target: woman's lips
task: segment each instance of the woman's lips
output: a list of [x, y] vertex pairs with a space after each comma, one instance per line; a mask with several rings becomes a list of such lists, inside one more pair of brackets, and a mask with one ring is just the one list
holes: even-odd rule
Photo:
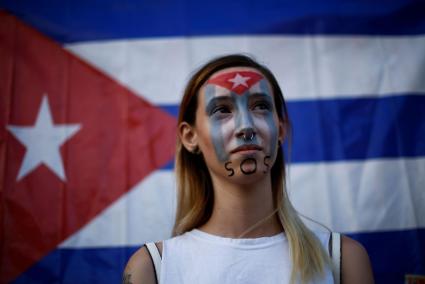
[[252, 144], [248, 145], [243, 145], [238, 147], [234, 149], [230, 152], [231, 154], [239, 152], [249, 153], [252, 152], [260, 151], [263, 149], [260, 146]]

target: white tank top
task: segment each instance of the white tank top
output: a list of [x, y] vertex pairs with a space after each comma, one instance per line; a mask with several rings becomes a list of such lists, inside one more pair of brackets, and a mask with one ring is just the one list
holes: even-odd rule
[[[289, 254], [288, 242], [283, 232], [275, 236], [250, 239], [235, 239], [216, 236], [196, 229], [163, 242], [162, 265], [160, 276], [160, 284], [235, 284], [239, 283], [248, 284], [266, 284], [289, 283], [292, 266]], [[331, 269], [327, 268], [324, 277], [309, 283], [334, 283]], [[328, 251], [328, 243], [330, 234], [325, 232], [314, 232], [324, 247]]]

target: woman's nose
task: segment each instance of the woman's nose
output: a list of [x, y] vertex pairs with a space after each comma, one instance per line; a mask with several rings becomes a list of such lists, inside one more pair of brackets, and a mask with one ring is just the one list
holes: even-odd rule
[[253, 121], [252, 114], [249, 110], [244, 108], [240, 108], [238, 111], [236, 124], [238, 129], [253, 128]]
[[253, 128], [245, 128], [238, 131], [237, 136], [239, 138], [246, 142], [249, 142], [254, 140], [256, 134]]
[[237, 132], [236, 134], [238, 138], [241, 138], [246, 141], [250, 141], [254, 139], [256, 133], [255, 133], [253, 120], [249, 112], [245, 111], [243, 111], [239, 113], [239, 116], [236, 124], [237, 128]]

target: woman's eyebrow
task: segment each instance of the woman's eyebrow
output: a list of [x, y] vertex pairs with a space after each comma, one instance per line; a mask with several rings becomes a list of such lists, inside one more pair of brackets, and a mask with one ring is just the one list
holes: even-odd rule
[[256, 93], [249, 94], [249, 99], [264, 99], [268, 101], [271, 101], [271, 96], [269, 94], [260, 92], [254, 92]]

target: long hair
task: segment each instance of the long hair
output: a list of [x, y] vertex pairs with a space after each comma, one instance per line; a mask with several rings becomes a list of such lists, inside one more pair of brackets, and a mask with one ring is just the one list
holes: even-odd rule
[[[283, 149], [279, 146], [276, 160], [271, 169], [272, 190], [274, 206], [289, 243], [291, 259], [293, 264], [293, 269], [291, 275], [291, 284], [298, 278], [304, 283], [324, 273], [326, 265], [331, 263], [329, 257], [316, 237], [304, 224], [290, 202], [287, 193], [285, 183], [285, 163]], [[198, 227], [207, 222], [211, 216], [214, 200], [213, 188], [211, 178], [202, 154], [192, 153], [186, 149], [178, 137], [177, 141], [175, 169], [176, 173], [178, 194], [176, 218], [173, 230], [173, 236], [179, 235]], [[236, 54], [221, 57], [211, 60], [192, 75], [185, 89], [178, 116], [178, 124], [184, 121], [191, 125], [195, 124], [199, 90], [212, 74], [220, 70], [232, 67], [251, 67], [261, 72], [268, 80], [272, 87], [277, 114], [280, 120], [284, 122], [285, 132], [290, 133], [290, 123], [286, 105], [282, 92], [275, 77], [268, 68], [258, 63], [248, 56]]]

